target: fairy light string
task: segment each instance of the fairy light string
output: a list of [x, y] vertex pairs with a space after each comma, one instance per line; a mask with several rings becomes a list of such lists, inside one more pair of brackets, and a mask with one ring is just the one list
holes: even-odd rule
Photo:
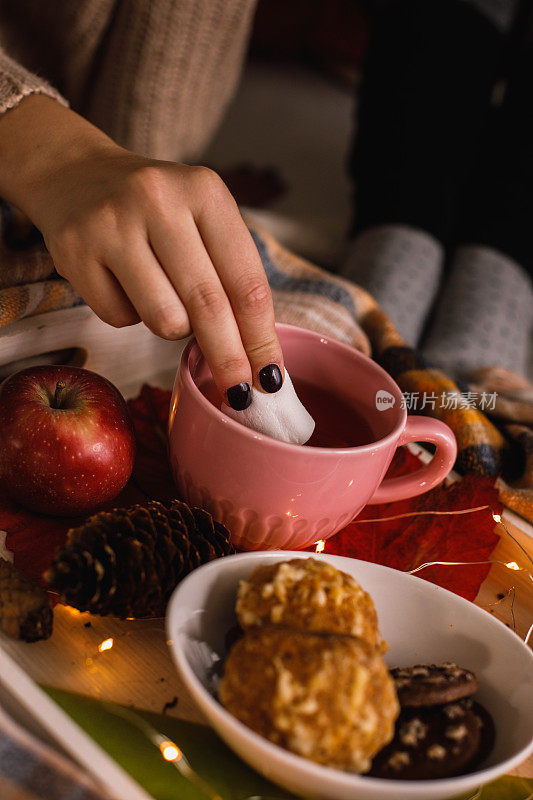
[[[358, 525], [371, 523], [376, 524], [415, 517], [434, 516], [456, 516], [470, 514], [488, 510], [496, 524], [501, 527], [507, 536], [511, 539], [528, 561], [533, 567], [533, 558], [527, 550], [516, 538], [508, 528], [500, 514], [496, 513], [489, 504], [465, 509], [445, 510], [426, 510], [405, 512], [400, 514], [376, 518], [354, 519], [351, 524]], [[524, 572], [533, 584], [533, 573], [525, 567], [521, 567], [516, 561], [505, 562], [497, 559], [465, 562], [461, 561], [431, 561], [425, 562], [410, 570], [404, 570], [408, 574], [415, 574], [429, 567], [436, 566], [444, 566], [449, 567], [483, 565], [487, 564], [500, 566], [512, 572]], [[506, 594], [495, 603], [491, 604], [487, 607], [499, 605], [506, 597], [511, 597], [510, 611], [513, 629], [516, 633], [516, 622], [514, 609], [516, 594], [516, 587], [512, 586], [507, 589]], [[318, 540], [315, 544], [315, 552], [319, 554], [325, 551], [326, 544], [325, 540]], [[528, 628], [523, 643], [527, 644], [533, 634], [533, 623]]]
[[[353, 520], [351, 524], [379, 523], [389, 521], [394, 521], [406, 518], [418, 516], [447, 516], [467, 514], [478, 512], [484, 510], [491, 510], [489, 504], [471, 508], [445, 511], [441, 510], [427, 510], [407, 512], [400, 514], [386, 517], [357, 519]], [[493, 513], [493, 518], [496, 518]]]
[[107, 712], [122, 719], [140, 731], [159, 751], [163, 759], [174, 766], [181, 776], [197, 787], [211, 800], [223, 800], [219, 793], [193, 769], [180, 747], [167, 736], [156, 729], [137, 713], [131, 710], [102, 701], [102, 705]]
[[[465, 509], [447, 510], [427, 510], [407, 512], [401, 514], [385, 517], [366, 519], [356, 519], [350, 524], [378, 523], [398, 520], [411, 517], [424, 516], [451, 516], [469, 514], [485, 510], [489, 510], [494, 521], [503, 528], [505, 532], [513, 541], [533, 566], [533, 558], [524, 547], [508, 529], [501, 515], [495, 512], [489, 504]], [[511, 569], [522, 569], [517, 566], [510, 566]], [[324, 549], [322, 547], [316, 552], [320, 552]], [[511, 562], [513, 565], [517, 562]]]
[[502, 515], [496, 514], [495, 515], [491, 508], [491, 512], [494, 520], [503, 528], [505, 532], [512, 540], [525, 556], [528, 561], [533, 565], [533, 558], [529, 552], [526, 549], [516, 538], [509, 530], [501, 516]]

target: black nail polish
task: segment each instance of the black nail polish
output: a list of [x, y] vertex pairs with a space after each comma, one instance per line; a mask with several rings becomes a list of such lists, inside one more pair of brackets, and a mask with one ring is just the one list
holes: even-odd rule
[[235, 410], [240, 411], [245, 410], [251, 403], [251, 392], [250, 385], [246, 382], [242, 382], [229, 388], [226, 393], [227, 395], [228, 404]]
[[265, 391], [269, 393], [275, 393], [281, 388], [283, 381], [281, 371], [278, 365], [274, 364], [270, 364], [260, 370], [259, 375], [260, 384]]

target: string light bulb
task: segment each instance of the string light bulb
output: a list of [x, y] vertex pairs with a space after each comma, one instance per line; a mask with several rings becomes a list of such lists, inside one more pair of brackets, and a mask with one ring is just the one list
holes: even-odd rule
[[113, 647], [114, 643], [114, 642], [113, 638], [109, 638], [104, 640], [99, 644], [98, 649], [99, 653], [102, 653], [109, 650]]
[[324, 551], [325, 547], [325, 542], [324, 540], [320, 540], [316, 542], [315, 551], [316, 553], [320, 553]]
[[[492, 507], [488, 504], [480, 506], [462, 509], [446, 510], [428, 509], [407, 512], [390, 516], [365, 519], [354, 519], [351, 524], [358, 525], [371, 523], [376, 524], [417, 517], [442, 516], [454, 516], [465, 515], [488, 510], [496, 524], [500, 525], [506, 535], [522, 553], [527, 560], [533, 565], [533, 558], [529, 552], [511, 532], [507, 526], [501, 514], [495, 513]], [[515, 561], [506, 562], [491, 559], [484, 561], [465, 562], [443, 561], [432, 561], [423, 563], [410, 570], [405, 570], [409, 574], [415, 574], [429, 567], [436, 566], [456, 567], [483, 564], [492, 565], [497, 564], [512, 571], [525, 572], [528, 578], [533, 582], [533, 572], [521, 566]], [[511, 612], [513, 619], [513, 629], [516, 633], [516, 627], [513, 610], [516, 587], [512, 586], [509, 591], [512, 595]], [[315, 551], [321, 553], [324, 549], [324, 542], [321, 540], [315, 543]], [[527, 632], [524, 641], [527, 643], [533, 634], [533, 623]]]
[[162, 755], [165, 760], [171, 762], [175, 761], [181, 757], [181, 752], [177, 746], [172, 742], [167, 740], [162, 742], [159, 746]]

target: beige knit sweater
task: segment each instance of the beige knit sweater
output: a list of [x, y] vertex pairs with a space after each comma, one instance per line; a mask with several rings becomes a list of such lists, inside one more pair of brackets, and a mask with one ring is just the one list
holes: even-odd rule
[[199, 156], [214, 132], [233, 93], [241, 70], [256, 0], [0, 0], [0, 113], [14, 106], [25, 96], [33, 92], [42, 92], [65, 102], [107, 133], [118, 143], [138, 153], [162, 159], [191, 161]]

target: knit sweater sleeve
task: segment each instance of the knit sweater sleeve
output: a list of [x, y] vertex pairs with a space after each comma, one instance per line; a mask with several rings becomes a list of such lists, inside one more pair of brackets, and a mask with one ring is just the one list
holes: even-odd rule
[[42, 93], [56, 100], [64, 105], [69, 105], [61, 94], [45, 80], [37, 75], [32, 73], [7, 55], [4, 49], [0, 46], [0, 114], [16, 106], [26, 96], [33, 93]]

